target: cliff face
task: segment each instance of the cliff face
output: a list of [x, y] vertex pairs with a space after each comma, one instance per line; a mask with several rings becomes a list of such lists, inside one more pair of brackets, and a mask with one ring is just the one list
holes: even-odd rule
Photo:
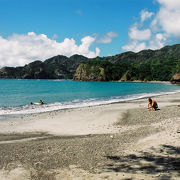
[[81, 64], [77, 69], [73, 79], [75, 80], [86, 81], [105, 81], [107, 80], [105, 75], [104, 68], [96, 66], [89, 66], [86, 64]]
[[176, 84], [180, 84], [180, 73], [176, 73], [173, 77], [172, 76], [171, 83]]

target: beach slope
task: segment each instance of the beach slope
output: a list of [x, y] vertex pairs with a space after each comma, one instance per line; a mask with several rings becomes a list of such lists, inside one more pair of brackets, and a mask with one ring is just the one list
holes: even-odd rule
[[146, 109], [147, 105], [147, 100], [143, 99], [121, 103], [83, 108], [57, 111], [32, 115], [28, 115], [13, 119], [4, 120], [0, 122], [0, 176], [2, 180], [8, 179], [9, 180], [46, 179], [50, 180], [59, 179], [151, 179], [180, 179], [180, 107], [177, 106], [180, 104], [180, 93], [155, 97], [161, 110], [155, 111], [149, 111]]

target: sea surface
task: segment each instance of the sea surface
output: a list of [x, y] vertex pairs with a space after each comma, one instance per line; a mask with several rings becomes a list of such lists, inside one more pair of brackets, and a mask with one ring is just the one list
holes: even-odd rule
[[[63, 109], [82, 107], [120, 102], [154, 96], [164, 94], [169, 94], [177, 92], [180, 92], [180, 86], [166, 83], [151, 83], [111, 82], [83, 82], [67, 80], [29, 80], [7, 79], [0, 79], [0, 118], [9, 115], [27, 114], [34, 113], [51, 111]], [[30, 102], [39, 102], [40, 99], [46, 103], [43, 105], [30, 105]]]

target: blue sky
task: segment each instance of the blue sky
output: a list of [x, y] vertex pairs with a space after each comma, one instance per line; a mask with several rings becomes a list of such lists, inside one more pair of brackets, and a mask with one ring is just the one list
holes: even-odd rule
[[[10, 65], [11, 66], [23, 65], [37, 59], [42, 60], [60, 54], [70, 56], [73, 54], [81, 54], [88, 57], [115, 55], [125, 51], [132, 51], [137, 52], [143, 49], [157, 49], [169, 44], [175, 44], [179, 42], [180, 38], [180, 5], [179, 0], [0, 0], [0, 45], [2, 44], [0, 52], [0, 66]], [[167, 15], [170, 18], [163, 18]], [[173, 23], [178, 24], [174, 26]]]

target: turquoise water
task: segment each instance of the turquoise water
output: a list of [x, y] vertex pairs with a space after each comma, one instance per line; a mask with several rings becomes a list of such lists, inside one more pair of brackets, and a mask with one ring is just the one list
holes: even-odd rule
[[[23, 114], [40, 112], [51, 111], [61, 109], [81, 107], [95, 105], [111, 103], [124, 101], [142, 98], [161, 94], [165, 94], [180, 91], [180, 86], [163, 83], [140, 83], [118, 82], [83, 82], [64, 80], [26, 80], [4, 79], [0, 79], [0, 115], [17, 114]], [[41, 98], [45, 103], [43, 106], [33, 105], [28, 105], [32, 102], [38, 102]]]

